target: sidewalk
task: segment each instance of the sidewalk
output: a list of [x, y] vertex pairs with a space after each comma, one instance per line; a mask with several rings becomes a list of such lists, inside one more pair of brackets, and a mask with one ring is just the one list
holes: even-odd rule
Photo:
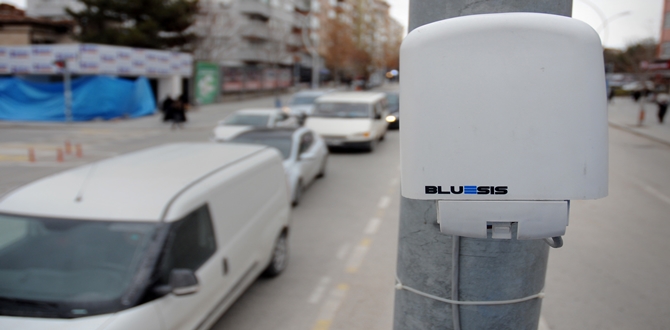
[[642, 126], [638, 126], [640, 107], [640, 103], [636, 103], [631, 97], [617, 97], [609, 104], [608, 113], [608, 118], [610, 126], [624, 130], [670, 146], [670, 115], [666, 115], [664, 124], [659, 124], [657, 117], [657, 104], [644, 102], [645, 116]]

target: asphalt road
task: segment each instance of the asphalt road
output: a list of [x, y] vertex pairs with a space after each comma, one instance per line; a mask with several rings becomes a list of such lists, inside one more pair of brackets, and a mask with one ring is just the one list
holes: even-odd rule
[[[230, 330], [299, 329], [392, 329], [392, 322], [399, 191], [399, 168], [398, 133], [390, 132], [374, 153], [337, 152], [330, 155], [326, 177], [316, 181], [308, 188], [301, 203], [292, 213], [291, 257], [288, 269], [279, 278], [259, 280], [235, 303], [213, 328]], [[670, 244], [670, 147], [615, 129], [610, 129], [610, 196], [602, 200], [573, 202], [564, 248], [551, 250], [542, 312], [545, 329], [670, 329]], [[191, 114], [191, 119], [184, 130], [172, 130], [155, 117], [127, 121], [63, 125], [17, 125], [0, 123], [0, 196], [17, 186], [73, 166], [167, 142], [178, 141], [207, 141], [215, 123], [233, 110], [248, 107], [273, 106], [271, 97], [237, 103], [205, 107]], [[82, 144], [83, 157], [65, 153], [63, 162], [56, 162], [57, 148], [64, 148], [64, 140]], [[37, 157], [34, 163], [27, 162], [27, 149], [33, 147]]]
[[276, 279], [257, 281], [250, 289], [219, 321], [212, 329], [390, 329], [392, 325], [393, 295], [399, 200], [399, 147], [398, 131], [388, 132], [386, 138], [372, 154], [363, 152], [342, 152], [330, 153], [326, 177], [316, 181], [308, 188], [303, 199], [292, 215], [291, 259], [287, 271]]
[[543, 303], [543, 316], [551, 330], [592, 329], [670, 329], [670, 147], [611, 127], [610, 132], [610, 154], [609, 197], [591, 201], [578, 201], [571, 203], [570, 223], [564, 238], [564, 247], [550, 251], [549, 267], [546, 283], [546, 297]]

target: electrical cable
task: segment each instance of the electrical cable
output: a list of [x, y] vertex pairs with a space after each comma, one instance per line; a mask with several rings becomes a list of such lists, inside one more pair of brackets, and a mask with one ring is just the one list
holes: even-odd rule
[[563, 246], [563, 240], [561, 236], [555, 236], [557, 237], [545, 238], [544, 240], [550, 247], [555, 248], [559, 248]]
[[[452, 235], [452, 288], [451, 286], [452, 293], [452, 300], [458, 301], [459, 297], [459, 274], [460, 236], [456, 235]], [[458, 304], [452, 304], [452, 310], [453, 330], [460, 330], [460, 317], [459, 308]]]
[[434, 300], [456, 305], [501, 305], [518, 303], [527, 301], [535, 299], [541, 299], [545, 297], [543, 289], [538, 293], [536, 294], [521, 298], [508, 300], [496, 301], [460, 301], [449, 299], [442, 298], [437, 296], [426, 293], [404, 285], [396, 275], [396, 282], [395, 288], [398, 290], [406, 290], [414, 293], [418, 295], [426, 297]]

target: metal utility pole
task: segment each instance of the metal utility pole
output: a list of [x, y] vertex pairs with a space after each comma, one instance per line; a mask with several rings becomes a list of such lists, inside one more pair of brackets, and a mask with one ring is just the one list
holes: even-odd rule
[[72, 98], [71, 77], [71, 73], [68, 66], [68, 59], [62, 59], [54, 62], [53, 64], [60, 68], [63, 76], [64, 88], [64, 113], [66, 122], [73, 122], [72, 105]]
[[[501, 301], [534, 296], [544, 288], [549, 246], [542, 240], [527, 240], [475, 239], [442, 234], [437, 221], [437, 201], [417, 200], [401, 197], [397, 273], [400, 284], [395, 296], [394, 330], [417, 329], [537, 329], [541, 308], [541, 299], [532, 298], [522, 302], [496, 305], [458, 305], [443, 301]], [[410, 0], [409, 31], [435, 21], [466, 15], [509, 12], [533, 12], [571, 16], [572, 0], [491, 0], [487, 1], [469, 0]], [[512, 227], [513, 237], [516, 237], [516, 228]]]
[[71, 78], [71, 74], [66, 64], [63, 70], [64, 82], [64, 96], [65, 112], [66, 122], [73, 122], [72, 105], [72, 99]]

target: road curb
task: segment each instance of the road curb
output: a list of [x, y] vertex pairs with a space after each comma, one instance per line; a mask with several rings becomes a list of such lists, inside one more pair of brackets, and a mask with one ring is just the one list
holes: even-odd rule
[[664, 145], [670, 147], [670, 141], [667, 141], [663, 139], [658, 138], [652, 135], [641, 132], [633, 128], [620, 124], [609, 121], [609, 126], [610, 126], [617, 129], [622, 130], [627, 132], [653, 141]]

